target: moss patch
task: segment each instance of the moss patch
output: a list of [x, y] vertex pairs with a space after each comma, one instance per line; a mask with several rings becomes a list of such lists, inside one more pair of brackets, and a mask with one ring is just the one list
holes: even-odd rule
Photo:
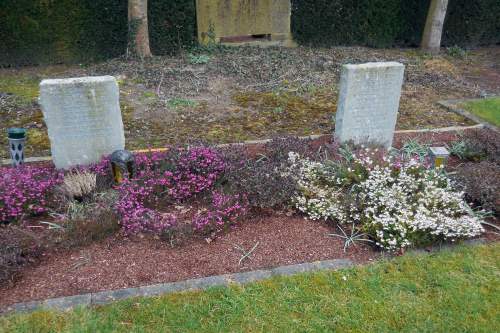
[[0, 92], [5, 93], [12, 94], [18, 96], [20, 102], [28, 103], [32, 102], [36, 100], [39, 94], [39, 87], [40, 79], [36, 77], [32, 76], [24, 75], [2, 75], [0, 78]]

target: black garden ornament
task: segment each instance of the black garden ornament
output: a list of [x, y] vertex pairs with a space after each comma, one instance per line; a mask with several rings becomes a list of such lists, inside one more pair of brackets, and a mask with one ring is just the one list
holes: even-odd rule
[[112, 153], [110, 162], [115, 183], [121, 183], [126, 176], [129, 180], [134, 176], [135, 166], [135, 162], [134, 155], [130, 151], [124, 150], [117, 150]]

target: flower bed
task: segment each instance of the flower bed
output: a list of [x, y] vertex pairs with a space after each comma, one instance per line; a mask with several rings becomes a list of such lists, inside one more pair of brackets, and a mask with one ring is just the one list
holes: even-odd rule
[[[104, 238], [120, 243], [135, 242], [145, 237], [147, 246], [175, 246], [172, 250], [196, 256], [193, 246], [199, 251], [209, 253], [212, 259], [203, 264], [193, 259], [185, 268], [205, 275], [213, 273], [210, 267], [223, 258], [224, 252], [214, 254], [212, 244], [224, 242], [234, 228], [249, 234], [241, 239], [247, 244], [238, 251], [248, 251], [261, 241], [254, 235], [249, 239], [253, 221], [279, 217], [281, 229], [289, 224], [297, 241], [288, 243], [299, 253], [294, 262], [331, 258], [320, 255], [309, 256], [304, 240], [319, 242], [324, 253], [330, 245], [335, 256], [359, 255], [360, 251], [375, 254], [380, 250], [395, 252], [411, 246], [418, 246], [478, 236], [483, 232], [482, 219], [485, 214], [475, 206], [481, 203], [470, 197], [479, 190], [468, 184], [475, 181], [463, 179], [458, 166], [458, 176], [450, 177], [445, 170], [430, 168], [425, 141], [407, 140], [399, 145], [400, 149], [391, 152], [375, 147], [340, 146], [336, 142], [303, 140], [289, 138], [273, 140], [265, 145], [223, 147], [171, 147], [165, 152], [135, 154], [136, 169], [131, 178], [113, 185], [108, 158], [97, 164], [64, 172], [45, 166], [26, 166], [19, 169], [3, 168], [0, 179], [0, 212], [5, 225], [0, 231], [2, 237], [14, 229], [23, 234], [22, 243], [5, 238], [0, 264], [4, 267], [14, 268], [35, 254], [46, 253], [45, 265], [54, 271], [62, 259], [56, 259], [55, 252], [74, 253], [73, 248], [103, 250], [94, 242]], [[454, 155], [448, 168], [455, 169], [459, 157], [483, 162], [498, 165], [495, 155], [497, 150], [489, 132], [460, 138], [455, 136], [449, 146]], [[274, 234], [274, 226], [268, 225], [270, 229], [262, 229], [275, 243], [261, 244], [259, 249], [275, 249], [279, 260], [248, 267], [257, 268], [270, 264], [288, 264], [285, 248], [277, 246], [279, 233]], [[317, 228], [328, 242], [319, 241], [303, 234], [311, 232], [310, 227]], [[121, 253], [111, 254], [127, 265], [136, 265], [136, 255], [124, 260]], [[291, 228], [302, 216], [316, 221], [301, 225], [300, 230]], [[158, 269], [166, 269], [175, 262], [154, 262]], [[151, 279], [145, 276], [144, 281], [160, 282], [161, 278]], [[364, 242], [355, 249], [347, 246]], [[242, 269], [236, 263], [232, 270]], [[43, 270], [43, 264], [32, 269]], [[12, 278], [10, 273], [1, 279]], [[140, 277], [133, 285], [140, 285]], [[148, 270], [138, 265], [140, 271]], [[62, 276], [73, 276], [67, 272]], [[487, 198], [494, 196], [489, 192]]]

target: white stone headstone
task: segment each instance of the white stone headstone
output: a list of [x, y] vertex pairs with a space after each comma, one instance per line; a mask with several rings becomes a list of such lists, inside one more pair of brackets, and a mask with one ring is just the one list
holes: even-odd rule
[[53, 162], [57, 168], [69, 168], [76, 165], [86, 165], [100, 160], [103, 155], [109, 154], [116, 150], [124, 149], [125, 142], [122, 119], [119, 102], [119, 93], [118, 84], [113, 76], [102, 76], [100, 77], [91, 77], [43, 80], [40, 84], [40, 102], [46, 124], [47, 124]]
[[404, 65], [396, 62], [381, 62], [377, 63], [368, 63], [356, 65], [349, 64], [342, 67], [338, 105], [336, 114], [335, 135], [341, 142], [351, 141], [357, 144], [377, 143], [388, 148], [392, 145], [398, 110], [404, 74]]

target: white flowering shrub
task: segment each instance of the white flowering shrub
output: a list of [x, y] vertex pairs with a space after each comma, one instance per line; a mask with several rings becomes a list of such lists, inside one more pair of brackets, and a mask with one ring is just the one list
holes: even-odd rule
[[371, 171], [368, 179], [358, 185], [355, 190], [359, 201], [358, 206], [361, 224], [366, 231], [374, 237], [379, 246], [388, 250], [396, 250], [413, 244], [418, 245], [430, 243], [437, 240], [473, 237], [481, 233], [482, 229], [480, 221], [472, 216], [468, 215], [462, 193], [454, 190], [448, 178], [437, 171], [425, 168], [420, 165], [403, 165], [399, 169], [388, 167], [377, 167]]
[[330, 169], [323, 163], [312, 161], [306, 158], [301, 158], [298, 154], [291, 152], [289, 155], [289, 161], [291, 165], [289, 169], [289, 174], [295, 179], [299, 192], [294, 196], [293, 201], [297, 209], [307, 214], [312, 220], [326, 219], [337, 219], [344, 220], [345, 218], [341, 195], [342, 195], [341, 188], [342, 180]]
[[433, 170], [414, 160], [407, 162], [394, 162], [386, 155], [381, 156], [377, 151], [364, 150], [352, 156], [352, 160], [336, 162], [331, 161], [317, 162], [302, 158], [292, 152], [288, 158], [291, 163], [290, 174], [296, 179], [299, 190], [294, 199], [295, 207], [313, 219], [328, 219], [343, 223], [355, 223], [359, 229], [368, 234], [381, 248], [393, 251], [413, 245], [424, 245], [440, 240], [474, 237], [483, 231], [480, 221], [475, 217], [470, 215], [463, 197], [463, 193], [456, 191], [446, 176], [438, 170]]

